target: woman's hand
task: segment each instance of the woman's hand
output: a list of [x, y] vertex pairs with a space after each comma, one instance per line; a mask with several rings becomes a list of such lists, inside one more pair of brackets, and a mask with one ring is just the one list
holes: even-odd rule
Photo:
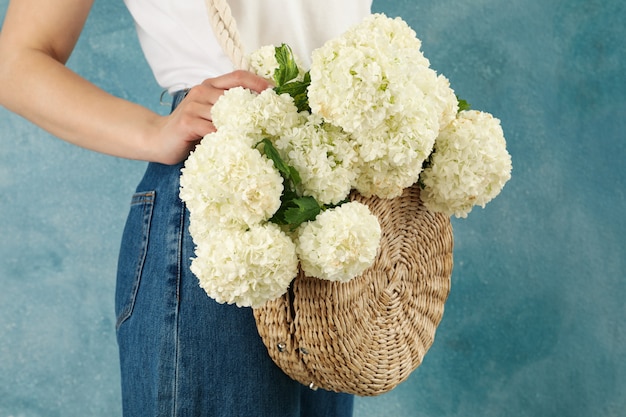
[[268, 81], [250, 72], [239, 70], [214, 78], [208, 79], [199, 85], [193, 87], [172, 114], [161, 118], [155, 124], [154, 139], [153, 144], [148, 144], [156, 153], [148, 159], [167, 164], [173, 164], [183, 161], [204, 136], [215, 131], [212, 121], [211, 111], [213, 106], [226, 90], [240, 86], [256, 92], [260, 92], [272, 86]]

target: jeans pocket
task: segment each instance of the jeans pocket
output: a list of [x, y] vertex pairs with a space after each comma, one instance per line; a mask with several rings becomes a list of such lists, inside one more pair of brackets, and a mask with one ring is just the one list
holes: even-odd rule
[[156, 191], [147, 192], [139, 192], [133, 195], [129, 213], [123, 234], [118, 263], [117, 282], [115, 296], [116, 328], [119, 328], [121, 324], [131, 316], [135, 303], [148, 248], [150, 229]]

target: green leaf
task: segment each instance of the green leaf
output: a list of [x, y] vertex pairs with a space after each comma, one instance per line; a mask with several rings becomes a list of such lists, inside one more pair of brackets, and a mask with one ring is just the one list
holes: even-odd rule
[[300, 197], [294, 190], [285, 190], [281, 198], [281, 206], [272, 217], [270, 221], [276, 224], [289, 226], [292, 231], [299, 227], [303, 222], [314, 220], [323, 208], [313, 197], [309, 196]]
[[279, 209], [270, 220], [276, 224], [289, 225], [291, 230], [294, 230], [303, 223], [309, 221], [314, 220], [321, 211], [321, 208], [318, 202], [312, 197], [308, 196], [302, 197], [298, 197], [295, 192], [283, 194], [283, 203]]
[[457, 99], [459, 107], [459, 111], [469, 110], [471, 109], [471, 105], [465, 100], [462, 99], [457, 96]]
[[269, 220], [271, 222], [281, 225], [287, 225], [288, 223], [285, 217], [285, 211], [287, 210], [288, 206], [292, 200], [298, 198], [298, 195], [292, 190], [284, 189], [283, 193], [281, 196], [281, 205], [279, 208]]
[[279, 153], [273, 145], [269, 139], [266, 138], [259, 142], [263, 144], [263, 151], [266, 156], [273, 162], [276, 168], [282, 176], [286, 179], [290, 181], [296, 186], [301, 183], [301, 178], [297, 170], [293, 167], [287, 164], [282, 158]]
[[281, 46], [275, 48], [275, 57], [278, 63], [278, 67], [275, 71], [274, 76], [274, 80], [277, 86], [279, 87], [296, 78], [299, 74], [299, 70], [295, 61], [291, 48], [287, 44], [282, 44]]
[[299, 112], [306, 111], [310, 112], [310, 108], [308, 100], [308, 88], [310, 84], [310, 77], [306, 78], [302, 81], [293, 81], [274, 88], [275, 92], [280, 95], [285, 93], [290, 95], [293, 99], [296, 106]]
[[319, 204], [313, 197], [305, 196], [293, 200], [293, 203], [298, 207], [289, 207], [285, 212], [285, 218], [290, 226], [294, 229], [307, 221], [314, 220], [321, 211]]
[[277, 94], [281, 94], [288, 93], [292, 98], [303, 93], [307, 94], [306, 93], [308, 86], [309, 85], [299, 81], [293, 81], [274, 88], [274, 89]]

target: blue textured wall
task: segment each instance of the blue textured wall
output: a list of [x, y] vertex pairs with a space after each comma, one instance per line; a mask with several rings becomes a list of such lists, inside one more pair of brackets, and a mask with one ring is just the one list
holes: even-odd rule
[[[523, 416], [614, 417], [626, 414], [626, 179], [626, 87], [625, 8], [623, 0], [477, 0], [403, 1], [375, 0], [375, 10], [401, 16], [415, 28], [433, 67], [449, 77], [456, 91], [476, 108], [491, 112], [502, 119], [514, 165], [513, 177], [500, 196], [484, 209], [475, 209], [467, 220], [454, 220], [456, 244], [452, 291], [433, 347], [411, 379], [387, 395], [358, 400], [355, 416]], [[0, 417], [37, 416], [94, 417], [119, 415], [118, 369], [113, 316], [114, 274], [118, 244], [130, 196], [145, 164], [94, 154], [63, 143], [0, 108]], [[136, 100], [163, 113], [168, 110], [158, 105], [159, 88], [155, 85], [138, 48], [131, 23], [121, 2], [98, 1], [70, 65], [83, 75], [117, 95]], [[0, 17], [4, 16], [8, 0], [0, 0]]]

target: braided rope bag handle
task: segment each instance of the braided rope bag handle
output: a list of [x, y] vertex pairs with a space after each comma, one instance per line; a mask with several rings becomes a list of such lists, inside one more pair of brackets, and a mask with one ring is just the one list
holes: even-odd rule
[[[254, 310], [257, 329], [273, 361], [291, 378], [311, 387], [366, 396], [378, 395], [389, 391], [405, 380], [420, 364], [434, 340], [435, 331], [441, 320], [448, 295], [453, 264], [453, 235], [449, 217], [426, 210], [421, 202], [419, 185], [406, 188], [400, 197], [392, 199], [366, 198], [354, 192], [350, 198], [368, 205], [372, 213], [378, 217], [382, 231], [380, 249], [374, 264], [360, 276], [346, 283], [332, 282], [309, 277], [300, 272], [285, 295]], [[247, 68], [235, 23], [224, 0], [207, 1], [213, 27], [224, 49], [238, 68]]]
[[232, 15], [231, 10], [226, 0], [205, 0], [211, 26], [215, 35], [223, 49], [233, 64], [237, 69], [249, 70], [249, 65], [246, 58], [244, 49], [240, 38], [235, 19]]

